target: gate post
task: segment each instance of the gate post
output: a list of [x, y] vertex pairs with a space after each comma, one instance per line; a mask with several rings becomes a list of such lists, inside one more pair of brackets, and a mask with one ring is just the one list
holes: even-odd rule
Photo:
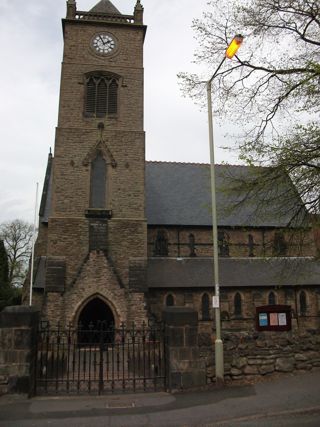
[[28, 393], [30, 396], [33, 392], [34, 380], [34, 370], [35, 364], [37, 331], [39, 319], [39, 313], [35, 308], [24, 306], [11, 306], [5, 308], [0, 314], [0, 375], [2, 383], [6, 383], [1, 392], [14, 393]]
[[166, 365], [167, 387], [170, 391], [177, 390], [182, 390], [194, 387], [200, 387], [206, 385], [206, 376], [205, 363], [200, 357], [198, 343], [198, 313], [191, 308], [185, 307], [166, 307], [163, 311], [163, 320], [165, 324], [166, 346], [165, 356], [166, 358]]

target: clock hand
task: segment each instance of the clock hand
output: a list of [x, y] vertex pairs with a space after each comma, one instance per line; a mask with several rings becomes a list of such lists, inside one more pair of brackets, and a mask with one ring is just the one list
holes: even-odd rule
[[104, 46], [105, 44], [105, 43], [101, 36], [99, 36], [99, 37], [102, 42]]

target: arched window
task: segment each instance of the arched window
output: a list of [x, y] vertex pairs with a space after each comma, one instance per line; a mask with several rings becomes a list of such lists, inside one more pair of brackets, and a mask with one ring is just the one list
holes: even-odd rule
[[242, 314], [242, 300], [241, 296], [239, 292], [237, 292], [234, 297], [234, 314], [237, 316], [241, 316]]
[[172, 294], [168, 294], [166, 297], [166, 306], [174, 306], [174, 298]]
[[279, 231], [280, 232], [275, 232], [274, 236], [273, 249], [273, 255], [276, 256], [285, 256], [287, 253], [287, 244], [285, 240], [285, 237], [283, 232]]
[[307, 311], [307, 306], [306, 293], [303, 291], [301, 291], [299, 297], [300, 310], [300, 314], [303, 316], [306, 315]]
[[168, 241], [166, 232], [163, 230], [158, 230], [156, 238], [154, 245], [154, 255], [157, 256], [168, 256]]
[[210, 301], [209, 296], [206, 292], [202, 297], [201, 306], [202, 316], [202, 320], [210, 320]]
[[94, 159], [91, 164], [91, 170], [90, 193], [90, 208], [98, 208], [103, 209], [106, 205], [106, 199], [107, 195], [106, 194], [106, 163], [101, 152], [99, 151]]
[[248, 245], [249, 253], [249, 257], [254, 257], [254, 240], [253, 235], [249, 234], [248, 237]]
[[118, 82], [116, 78], [108, 76], [100, 75], [91, 75], [86, 79], [86, 83], [85, 90], [86, 88], [85, 99], [85, 115], [91, 117], [104, 117], [110, 114], [117, 114], [118, 98]]
[[275, 293], [271, 291], [268, 296], [268, 304], [271, 305], [275, 305], [276, 303], [276, 297]]
[[229, 237], [227, 233], [223, 231], [218, 231], [218, 244], [219, 256], [223, 257], [224, 255], [225, 257], [229, 256]]
[[193, 257], [197, 256], [196, 255], [195, 248], [195, 238], [194, 234], [190, 233], [192, 234], [189, 234], [189, 243], [190, 255], [188, 256]]

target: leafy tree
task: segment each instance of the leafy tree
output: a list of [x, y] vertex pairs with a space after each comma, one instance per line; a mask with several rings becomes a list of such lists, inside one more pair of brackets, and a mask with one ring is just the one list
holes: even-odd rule
[[5, 222], [0, 225], [0, 239], [2, 239], [8, 256], [8, 266], [9, 270], [8, 275], [8, 284], [12, 287], [21, 287], [25, 279], [28, 268], [28, 262], [30, 257], [32, 245], [32, 224], [17, 219], [11, 222]]
[[210, 10], [203, 14], [203, 18], [194, 20], [193, 25], [200, 46], [195, 55], [195, 62], [206, 67], [204, 76], [185, 73], [179, 74], [185, 94], [204, 104], [205, 98], [203, 82], [209, 78], [223, 58], [227, 46], [235, 34], [242, 33], [245, 37], [245, 42], [234, 59], [225, 62], [213, 81], [214, 87], [216, 113], [221, 117], [228, 116], [241, 127], [237, 139], [240, 158], [250, 165], [273, 166], [263, 170], [264, 179], [258, 178], [249, 191], [244, 189], [254, 200], [256, 191], [262, 192], [265, 180], [270, 182], [275, 174], [281, 176], [284, 172], [289, 174], [302, 200], [301, 212], [319, 213], [320, 169], [320, 128], [319, 124], [320, 96], [320, 5], [319, 0], [214, 0], [209, 3]]

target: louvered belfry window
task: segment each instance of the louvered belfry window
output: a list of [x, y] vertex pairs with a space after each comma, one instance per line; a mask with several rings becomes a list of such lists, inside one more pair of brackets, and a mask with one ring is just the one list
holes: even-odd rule
[[117, 114], [118, 98], [118, 82], [116, 78], [108, 76], [98, 75], [90, 75], [86, 80], [85, 114], [91, 117], [104, 117], [110, 114]]

